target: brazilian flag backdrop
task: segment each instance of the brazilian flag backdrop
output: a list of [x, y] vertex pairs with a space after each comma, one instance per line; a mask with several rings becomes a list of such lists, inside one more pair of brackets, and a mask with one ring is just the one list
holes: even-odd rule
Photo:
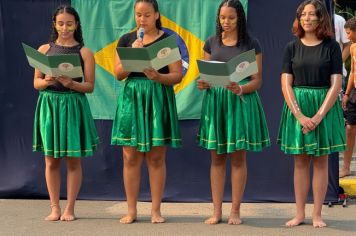
[[[92, 112], [95, 119], [113, 119], [116, 107], [118, 91], [123, 82], [116, 81], [113, 75], [113, 60], [118, 39], [124, 34], [129, 32], [135, 29], [134, 10], [134, 0], [72, 0], [72, 5], [78, 10], [81, 20], [85, 45], [92, 50], [95, 56], [96, 64], [96, 79], [94, 92], [88, 96]], [[215, 25], [217, 10], [221, 0], [157, 0], [159, 5], [163, 30], [172, 34], [177, 34], [178, 42], [182, 56], [183, 62], [183, 72], [184, 76], [182, 82], [174, 87], [176, 97], [178, 113], [180, 119], [199, 119], [202, 97], [203, 93], [197, 90], [195, 82], [199, 75], [196, 60], [203, 57], [203, 45], [208, 36], [215, 34]], [[244, 7], [247, 14], [247, 0], [240, 0]]]

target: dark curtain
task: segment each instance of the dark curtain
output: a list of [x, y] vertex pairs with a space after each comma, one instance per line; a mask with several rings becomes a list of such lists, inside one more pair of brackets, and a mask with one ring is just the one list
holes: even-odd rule
[[[38, 93], [33, 87], [33, 70], [28, 64], [21, 45], [21, 41], [36, 48], [47, 41], [50, 35], [51, 17], [54, 10], [59, 4], [69, 2], [56, 0], [9, 1], [0, 0], [0, 78], [1, 82], [0, 95], [0, 198], [48, 198], [44, 175], [44, 159], [42, 153], [32, 153], [32, 132], [33, 116]], [[296, 9], [301, 0], [276, 0], [272, 1], [254, 0], [249, 2], [248, 26], [252, 34], [259, 39], [263, 49], [263, 85], [260, 94], [264, 107], [271, 136], [272, 146], [259, 153], [248, 152], [248, 177], [244, 201], [253, 202], [271, 201], [280, 202], [294, 202], [293, 179], [293, 158], [282, 153], [275, 143], [283, 101], [279, 78], [283, 49], [287, 42], [293, 39], [291, 28]], [[180, 121], [184, 144], [182, 149], [169, 149], [167, 156], [167, 180], [164, 201], [187, 201], [198, 202], [211, 201], [209, 173], [210, 163], [210, 153], [197, 146], [196, 137], [199, 120]], [[94, 157], [83, 159], [83, 184], [79, 195], [79, 199], [92, 199], [113, 200], [124, 199], [124, 193], [122, 177], [122, 148], [110, 146], [110, 138], [112, 121], [97, 120], [96, 125], [102, 142]], [[330, 177], [327, 200], [332, 201], [337, 200], [338, 182], [338, 158], [335, 154], [330, 156]], [[150, 200], [147, 170], [144, 166], [142, 177], [140, 200]], [[231, 200], [231, 186], [230, 177], [228, 173], [226, 180], [225, 200]], [[65, 198], [65, 165], [63, 165], [61, 195]]]

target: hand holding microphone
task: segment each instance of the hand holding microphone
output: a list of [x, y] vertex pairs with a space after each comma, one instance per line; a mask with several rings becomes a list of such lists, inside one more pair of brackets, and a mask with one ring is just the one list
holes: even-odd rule
[[135, 40], [135, 41], [132, 45], [133, 48], [142, 48], [143, 46], [143, 41], [144, 33], [145, 29], [141, 27], [140, 27], [137, 32], [137, 40]]
[[141, 27], [138, 29], [138, 38], [140, 41], [144, 41], [143, 40], [145, 29]]

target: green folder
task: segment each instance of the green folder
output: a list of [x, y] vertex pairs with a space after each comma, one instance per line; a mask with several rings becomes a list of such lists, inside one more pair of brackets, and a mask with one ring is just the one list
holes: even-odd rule
[[117, 47], [117, 51], [124, 71], [133, 72], [141, 72], [147, 68], [154, 68], [156, 71], [176, 61], [181, 60], [181, 56], [179, 50], [176, 40], [176, 35], [172, 35], [151, 45], [147, 47], [141, 48], [121, 47]]
[[200, 72], [200, 79], [207, 81], [211, 86], [225, 86], [232, 82], [238, 82], [258, 72], [256, 60], [255, 50], [253, 49], [238, 55], [227, 62], [213, 61], [197, 60], [198, 67]]
[[48, 56], [43, 54], [39, 52], [35, 49], [23, 43], [22, 44], [24, 50], [30, 66], [39, 70], [44, 74], [54, 77], [63, 76], [67, 76], [71, 78], [83, 77], [83, 72], [80, 60], [79, 54], [68, 54], [54, 55]]

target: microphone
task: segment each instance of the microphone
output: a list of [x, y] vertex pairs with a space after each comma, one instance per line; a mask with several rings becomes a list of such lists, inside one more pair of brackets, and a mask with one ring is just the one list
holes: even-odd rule
[[138, 39], [141, 41], [143, 41], [144, 33], [145, 29], [141, 27], [138, 29]]

